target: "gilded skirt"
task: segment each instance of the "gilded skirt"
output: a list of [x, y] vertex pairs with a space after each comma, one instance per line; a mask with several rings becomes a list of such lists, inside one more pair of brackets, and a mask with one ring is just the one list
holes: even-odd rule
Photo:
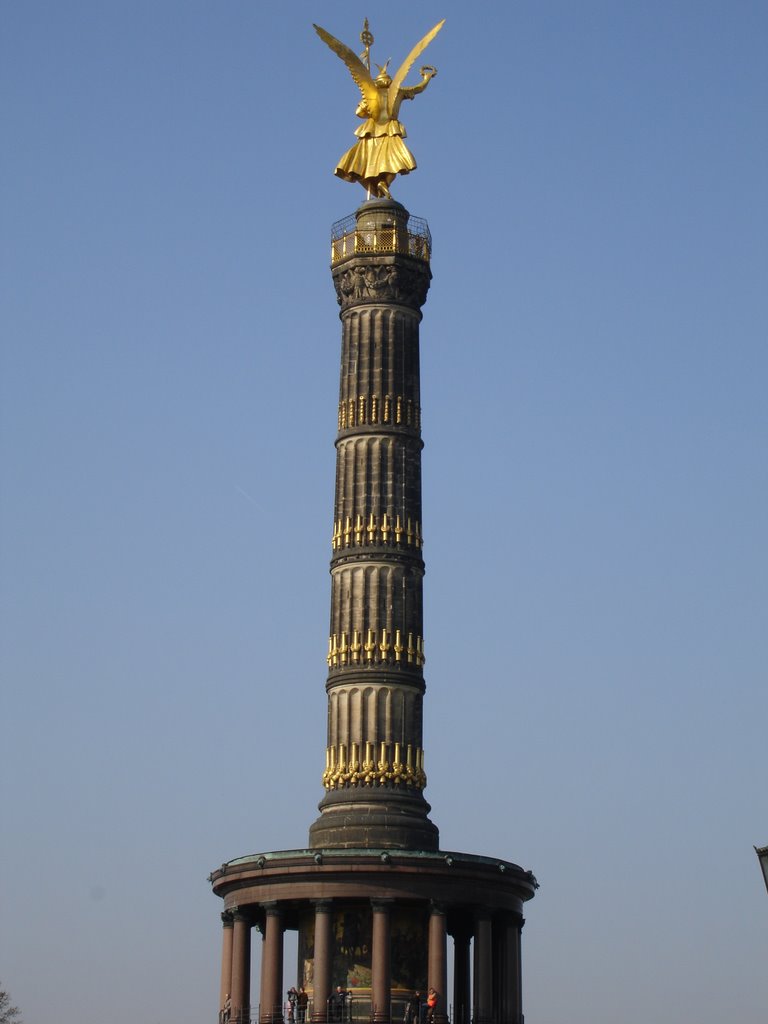
[[385, 180], [388, 184], [399, 174], [406, 174], [416, 168], [416, 161], [400, 136], [381, 136], [377, 137], [365, 136], [341, 157], [334, 172], [338, 176], [346, 180], [360, 183], [373, 180]]

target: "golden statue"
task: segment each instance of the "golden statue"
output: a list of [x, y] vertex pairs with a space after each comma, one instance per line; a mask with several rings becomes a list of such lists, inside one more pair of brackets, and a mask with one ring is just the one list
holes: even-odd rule
[[389, 186], [398, 174], [406, 174], [416, 168], [416, 162], [403, 140], [406, 136], [405, 128], [398, 119], [400, 104], [405, 99], [410, 100], [423, 91], [437, 72], [436, 68], [426, 65], [420, 68], [421, 83], [407, 88], [402, 85], [415, 60], [442, 28], [444, 19], [429, 31], [411, 51], [393, 78], [387, 73], [388, 59], [374, 80], [370, 72], [370, 47], [374, 40], [366, 18], [360, 38], [366, 47], [361, 57], [319, 26], [313, 25], [319, 36], [345, 63], [363, 96], [355, 112], [365, 122], [354, 131], [360, 140], [340, 158], [334, 173], [345, 180], [361, 183], [369, 195], [391, 198]]

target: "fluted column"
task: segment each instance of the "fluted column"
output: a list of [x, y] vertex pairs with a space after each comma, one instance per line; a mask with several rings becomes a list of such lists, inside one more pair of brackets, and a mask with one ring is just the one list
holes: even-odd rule
[[479, 910], [476, 914], [475, 924], [473, 986], [473, 1024], [492, 1024], [492, 924], [490, 912], [486, 910]]
[[327, 659], [328, 727], [321, 816], [310, 829], [310, 847], [394, 847], [433, 850], [438, 848], [438, 831], [427, 816], [430, 809], [423, 796], [426, 780], [423, 740], [424, 650], [421, 485], [421, 438], [419, 326], [430, 279], [430, 244], [417, 244], [405, 208], [392, 200], [373, 199], [357, 210], [353, 244], [334, 246], [333, 277], [341, 310], [342, 346], [339, 394], [335, 498], [331, 545], [331, 611]]
[[260, 1024], [280, 1024], [282, 1020], [283, 935], [283, 917], [281, 908], [275, 903], [265, 904], [265, 927], [261, 971], [260, 1006]]
[[391, 1012], [391, 967], [390, 900], [373, 900], [372, 906], [372, 1021], [376, 1024], [389, 1024]]
[[470, 983], [470, 944], [471, 936], [469, 930], [461, 929], [454, 932], [453, 1017], [453, 1024], [470, 1024], [471, 1012]]
[[333, 948], [332, 941], [332, 903], [328, 900], [317, 900], [315, 904], [314, 949], [314, 981], [312, 1017], [312, 1024], [326, 1024], [328, 1017], [328, 1005], [331, 993]]
[[220, 992], [219, 1009], [224, 1008], [227, 997], [231, 997], [232, 989], [232, 963], [234, 926], [233, 915], [229, 912], [223, 912], [221, 916], [222, 924], [222, 947]]
[[235, 1024], [248, 1024], [250, 1013], [250, 976], [251, 944], [251, 918], [245, 911], [235, 910], [233, 914], [233, 936], [232, 943], [231, 976], [232, 1018]]
[[438, 1002], [433, 1017], [435, 1024], [444, 1024], [448, 1021], [447, 1010], [447, 954], [446, 947], [447, 925], [445, 912], [443, 907], [433, 903], [430, 910], [428, 937], [428, 987], [435, 989], [438, 995]]

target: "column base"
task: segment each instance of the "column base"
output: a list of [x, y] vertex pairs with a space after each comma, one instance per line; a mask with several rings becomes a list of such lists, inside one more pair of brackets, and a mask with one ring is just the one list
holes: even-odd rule
[[437, 851], [439, 847], [439, 830], [427, 817], [431, 807], [420, 794], [402, 793], [386, 790], [358, 794], [343, 790], [329, 792], [319, 805], [320, 815], [310, 828], [308, 845], [312, 849], [395, 849]]
[[281, 1007], [277, 1007], [270, 1012], [261, 1012], [259, 1016], [259, 1024], [283, 1024], [284, 1019]]

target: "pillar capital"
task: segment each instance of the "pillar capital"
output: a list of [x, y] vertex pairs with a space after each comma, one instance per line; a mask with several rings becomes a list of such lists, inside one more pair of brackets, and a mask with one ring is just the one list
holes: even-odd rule
[[282, 918], [283, 914], [283, 909], [281, 904], [277, 901], [262, 902], [260, 905], [264, 910], [267, 917], [271, 917]]
[[232, 911], [223, 911], [221, 914], [222, 927], [227, 928], [232, 928], [234, 925], [234, 917]]
[[382, 913], [389, 912], [395, 901], [391, 898], [372, 897], [370, 901], [373, 913]]
[[325, 913], [327, 914], [333, 911], [333, 899], [323, 898], [325, 899], [312, 899], [310, 902], [314, 909], [316, 914]]

